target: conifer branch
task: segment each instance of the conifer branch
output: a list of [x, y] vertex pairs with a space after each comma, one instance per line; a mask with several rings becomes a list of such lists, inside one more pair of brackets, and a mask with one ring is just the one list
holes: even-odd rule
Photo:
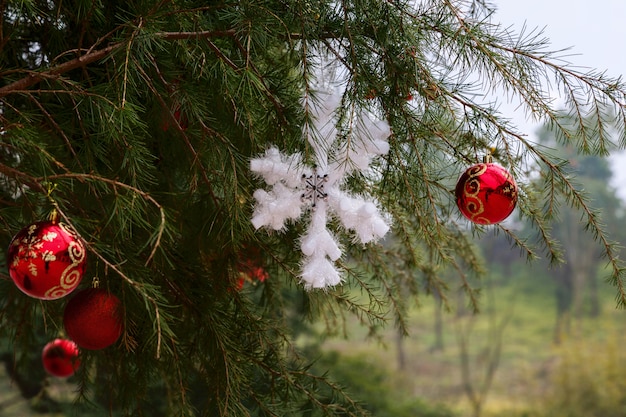
[[550, 172], [555, 176], [561, 185], [562, 191], [565, 198], [572, 207], [582, 210], [585, 221], [585, 228], [593, 234], [594, 239], [599, 240], [604, 250], [604, 254], [612, 270], [611, 281], [618, 291], [617, 297], [618, 303], [621, 307], [626, 307], [626, 287], [624, 282], [626, 270], [616, 251], [617, 245], [609, 239], [603, 226], [599, 221], [597, 213], [590, 207], [587, 199], [583, 196], [582, 192], [577, 189], [561, 168], [554, 164], [544, 155], [539, 152], [535, 152], [535, 156], [544, 164], [549, 167]]
[[[77, 155], [71, 144], [70, 140], [67, 136], [63, 130], [48, 111], [44, 108], [40, 101], [36, 99], [30, 94], [29, 97], [45, 116], [60, 136], [62, 137], [71, 153], [77, 161], [79, 166], [81, 165], [80, 161], [78, 160]], [[66, 167], [64, 171], [68, 171]]]
[[[142, 77], [149, 87], [158, 101], [161, 107], [166, 113], [175, 126], [192, 155], [192, 164], [197, 166], [201, 174], [202, 178], [208, 189], [210, 195], [216, 207], [218, 207], [219, 203], [214, 191], [213, 187], [206, 170], [198, 153], [185, 132], [180, 125], [179, 121], [174, 116], [171, 110], [163, 98], [158, 92], [152, 81], [152, 80], [142, 67], [137, 62], [137, 68]], [[163, 83], [167, 82], [162, 77], [161, 73], [155, 60], [151, 59], [152, 62]], [[204, 125], [202, 121], [199, 122]]]
[[34, 178], [31, 176], [19, 170], [4, 164], [0, 163], [0, 174], [4, 175], [9, 178], [18, 180], [19, 183], [31, 189], [36, 190], [44, 194], [46, 191], [45, 187]]
[[27, 76], [2, 87], [0, 87], [0, 98], [5, 96], [17, 90], [25, 90], [34, 85], [46, 79], [54, 79], [66, 72], [82, 67], [103, 59], [126, 43], [120, 42], [102, 49], [91, 52], [44, 71], [40, 72], [30, 71]]
[[66, 173], [64, 174], [60, 174], [48, 176], [44, 178], [39, 178], [35, 179], [37, 183], [41, 183], [44, 181], [54, 181], [62, 179], [67, 179], [90, 180], [109, 184], [115, 187], [126, 189], [140, 196], [151, 203], [159, 210], [160, 216], [160, 222], [156, 236], [156, 240], [150, 253], [145, 262], [145, 266], [149, 265], [161, 243], [161, 239], [165, 229], [166, 221], [165, 211], [161, 204], [153, 198], [150, 194], [130, 185], [108, 178], [92, 174], [74, 173]]
[[[124, 46], [129, 47], [128, 41], [122, 41], [110, 45], [104, 48], [96, 50], [89, 50], [88, 53], [43, 71], [29, 71], [27, 76], [15, 81], [0, 88], [0, 98], [17, 91], [26, 90], [30, 87], [37, 84], [46, 79], [56, 79], [63, 74], [78, 68], [84, 67], [103, 59]], [[172, 40], [195, 39], [206, 39], [216, 37], [234, 36], [235, 32], [231, 30], [225, 31], [209, 31], [187, 32], [161, 32], [154, 35], [156, 37]], [[212, 42], [208, 41], [211, 48], [231, 66], [235, 69], [238, 67], [224, 55], [221, 52]]]
[[[132, 279], [115, 264], [110, 261], [95, 248], [90, 242], [84, 241], [84, 242], [96, 256], [99, 259], [103, 262], [106, 267], [112, 270], [132, 287], [141, 294], [142, 297], [150, 303], [153, 307], [155, 315], [155, 319], [154, 323], [156, 327], [157, 343], [155, 355], [155, 359], [160, 359], [161, 355], [161, 350], [162, 328], [159, 305], [156, 299], [148, 293], [142, 284]], [[64, 218], [69, 221], [65, 215]]]

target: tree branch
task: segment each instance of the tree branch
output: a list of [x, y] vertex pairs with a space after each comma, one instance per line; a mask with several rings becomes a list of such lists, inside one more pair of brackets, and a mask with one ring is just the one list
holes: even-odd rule
[[7, 85], [0, 87], [0, 97], [3, 97], [16, 90], [24, 90], [48, 78], [54, 78], [64, 73], [89, 64], [102, 59], [123, 45], [124, 44], [120, 42], [99, 50], [94, 51], [51, 68], [49, 70], [41, 72], [31, 72], [25, 77]]
[[[30, 87], [37, 84], [45, 79], [54, 78], [62, 74], [78, 68], [83, 67], [100, 60], [106, 57], [113, 52], [126, 44], [126, 42], [119, 42], [110, 45], [102, 49], [91, 51], [86, 54], [41, 72], [31, 72], [26, 76], [0, 88], [0, 98], [18, 90], [25, 90]], [[235, 30], [224, 30], [222, 31], [175, 32], [164, 32], [155, 34], [156, 37], [172, 40], [196, 39], [234, 36]]]

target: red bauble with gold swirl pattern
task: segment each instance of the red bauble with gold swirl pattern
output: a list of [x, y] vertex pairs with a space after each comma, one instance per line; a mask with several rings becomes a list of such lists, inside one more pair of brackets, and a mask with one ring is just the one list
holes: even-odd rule
[[460, 177], [455, 188], [456, 201], [458, 208], [465, 217], [474, 223], [483, 225], [496, 224], [506, 219], [513, 211], [516, 205], [518, 194], [517, 185], [512, 175], [505, 169], [499, 165], [491, 162], [482, 162], [469, 167]]
[[17, 287], [26, 294], [37, 299], [51, 300], [60, 298], [72, 292], [81, 282], [86, 266], [86, 250], [77, 233], [65, 223], [49, 220], [34, 223], [24, 228], [15, 235], [9, 246], [8, 253], [8, 264], [9, 274]]

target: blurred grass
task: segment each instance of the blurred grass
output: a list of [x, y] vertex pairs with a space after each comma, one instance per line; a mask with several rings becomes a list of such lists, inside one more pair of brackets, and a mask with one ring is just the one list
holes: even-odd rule
[[[462, 386], [458, 332], [471, 326], [468, 348], [471, 362], [472, 383], [478, 387], [488, 363], [489, 348], [493, 343], [489, 330], [491, 325], [504, 319], [508, 320], [501, 335], [502, 347], [499, 364], [484, 404], [482, 417], [559, 417], [626, 416], [626, 392], [623, 400], [614, 387], [616, 383], [613, 375], [591, 366], [600, 363], [603, 370], [618, 369], [626, 376], [626, 350], [615, 347], [626, 346], [626, 312], [615, 308], [614, 288], [600, 283], [601, 314], [597, 317], [571, 317], [571, 333], [558, 345], [554, 345], [554, 329], [556, 317], [556, 303], [551, 282], [545, 282], [545, 276], [527, 272], [504, 283], [496, 279], [493, 285], [486, 281], [481, 300], [482, 310], [478, 315], [462, 314], [462, 298], [457, 305], [453, 299], [450, 311], [444, 312], [442, 329], [443, 349], [437, 350], [434, 321], [436, 304], [432, 298], [423, 296], [419, 308], [415, 307], [409, 314], [409, 336], [403, 339], [402, 345], [406, 360], [405, 366], [399, 366], [396, 330], [390, 324], [374, 338], [355, 322], [346, 326], [350, 330], [347, 338], [328, 338], [323, 344], [323, 350], [352, 358], [368, 358], [394, 377], [387, 380], [392, 389], [403, 393], [408, 398], [419, 398], [433, 404], [444, 404], [457, 412], [459, 416], [469, 416], [469, 405]], [[588, 396], [595, 395], [597, 406], [601, 408], [601, 402], [623, 408], [622, 413], [609, 415], [608, 406], [604, 407], [604, 414], [594, 414], [587, 403], [587, 415], [566, 411], [568, 399], [571, 395]], [[586, 387], [570, 383], [572, 379], [588, 383]], [[579, 404], [572, 404], [572, 409], [583, 407]]]
[[[35, 397], [27, 399], [21, 393], [16, 383], [13, 382], [3, 362], [0, 366], [0, 417], [28, 417], [41, 416], [52, 417], [77, 416], [75, 415], [87, 416], [83, 409], [79, 412], [63, 411], [69, 408], [74, 401], [76, 396], [76, 384], [70, 379], [48, 377], [43, 391]], [[51, 411], [51, 407], [58, 411]]]

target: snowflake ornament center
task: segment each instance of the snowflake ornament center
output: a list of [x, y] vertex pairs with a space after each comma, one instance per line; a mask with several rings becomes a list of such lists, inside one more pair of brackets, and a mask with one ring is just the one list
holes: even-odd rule
[[328, 181], [328, 174], [320, 175], [317, 172], [317, 168], [314, 168], [311, 175], [302, 174], [302, 179], [304, 191], [301, 195], [301, 202], [309, 202], [314, 210], [317, 206], [318, 200], [327, 201], [328, 199], [328, 194], [325, 190], [325, 185]]

